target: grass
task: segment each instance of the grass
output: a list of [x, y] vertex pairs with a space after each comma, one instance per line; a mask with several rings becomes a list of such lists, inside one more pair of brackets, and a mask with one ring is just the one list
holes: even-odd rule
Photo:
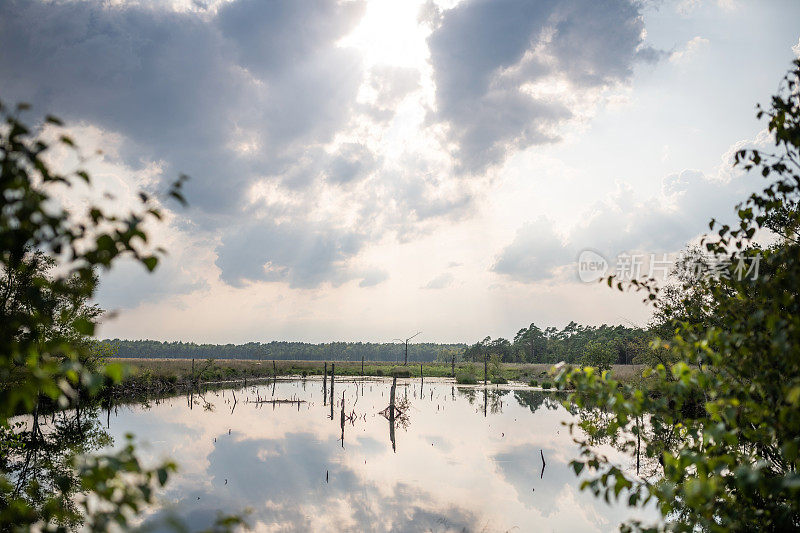
[[[160, 391], [182, 389], [196, 383], [208, 383], [222, 381], [237, 381], [273, 377], [273, 372], [278, 376], [321, 376], [324, 368], [324, 361], [275, 361], [274, 370], [272, 360], [260, 360], [218, 359], [211, 362], [201, 359], [195, 359], [193, 375], [192, 359], [115, 358], [109, 362], [126, 363], [132, 371], [125, 379], [122, 386], [137, 390]], [[551, 364], [523, 364], [507, 363], [502, 365], [500, 372], [492, 378], [492, 383], [504, 383], [516, 381], [536, 386], [539, 382], [550, 378]], [[416, 361], [405, 366], [396, 362], [364, 362], [364, 376], [390, 376], [414, 378], [420, 378], [420, 364]], [[483, 381], [483, 365], [472, 363], [457, 363], [456, 368], [456, 382], [462, 384], [476, 384]], [[619, 365], [612, 368], [613, 377], [622, 381], [633, 381], [641, 375], [642, 367], [637, 365]], [[447, 363], [423, 363], [422, 371], [425, 377], [452, 377], [451, 365]], [[335, 375], [340, 376], [361, 376], [361, 362], [335, 361]], [[548, 389], [552, 383], [544, 381], [541, 386]], [[333, 365], [328, 361], [328, 373]]]

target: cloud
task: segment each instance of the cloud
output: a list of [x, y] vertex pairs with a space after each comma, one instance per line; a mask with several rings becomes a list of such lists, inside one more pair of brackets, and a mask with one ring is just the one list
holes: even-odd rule
[[[428, 9], [425, 20], [441, 21], [428, 39], [436, 85], [436, 110], [431, 120], [448, 125], [448, 140], [456, 145], [455, 155], [464, 171], [478, 173], [503, 160], [508, 150], [558, 141], [558, 126], [575, 115], [568, 101], [570, 94], [589, 89], [599, 89], [625, 81], [631, 76], [633, 63], [639, 60], [653, 61], [659, 57], [659, 53], [643, 44], [644, 26], [638, 3], [625, 0], [598, 2], [587, 0], [529, 2], [525, 0], [494, 1], [472, 0], [461, 3], [437, 16]], [[543, 85], [566, 82], [567, 88], [554, 93], [537, 95]]]
[[698, 53], [709, 45], [709, 40], [699, 36], [696, 36], [687, 42], [682, 48], [671, 53], [669, 57], [670, 62], [677, 63], [684, 63], [689, 61], [695, 57]]
[[373, 269], [362, 273], [363, 277], [359, 283], [359, 287], [365, 288], [375, 286], [381, 283], [389, 278], [389, 274], [385, 270], [377, 269]]
[[[52, 112], [72, 123], [90, 123], [109, 133], [119, 134], [125, 141], [118, 151], [122, 164], [135, 168], [158, 161], [165, 180], [186, 172], [192, 178], [186, 192], [191, 206], [190, 215], [201, 230], [229, 227], [250, 203], [250, 189], [266, 180], [278, 181], [306, 156], [314, 158], [350, 120], [364, 74], [357, 54], [336, 44], [360, 19], [363, 3], [320, 0], [273, 2], [238, 0], [208, 11], [172, 11], [168, 6], [152, 4], [128, 5], [78, 1], [52, 2], [0, 2], [0, 91], [5, 99], [31, 101], [40, 112]], [[345, 145], [341, 154], [332, 154], [331, 172], [340, 181], [353, 180], [371, 163], [369, 157]], [[311, 178], [305, 176], [296, 183], [307, 184]]]
[[425, 285], [421, 288], [428, 289], [442, 289], [450, 287], [454, 281], [454, 277], [452, 273], [446, 272], [437, 276], [431, 280]]
[[[304, 223], [280, 223], [269, 220], [255, 220], [241, 227], [237, 227], [223, 235], [221, 245], [217, 248], [218, 256], [216, 264], [221, 270], [222, 280], [234, 286], [243, 286], [246, 282], [263, 281], [285, 281], [293, 288], [311, 288], [327, 281], [336, 286], [352, 279], [356, 276], [347, 260], [360, 251], [365, 241], [365, 235], [354, 231]], [[376, 277], [372, 274], [363, 278], [368, 283]]]
[[121, 308], [134, 308], [144, 302], [153, 301], [178, 294], [186, 294], [207, 287], [206, 281], [193, 276], [176, 261], [162, 260], [154, 273], [150, 273], [142, 265], [127, 261], [118, 263], [113, 270], [103, 273], [96, 297], [98, 304], [105, 309], [114, 310]]
[[[557, 279], [569, 265], [573, 264], [582, 250], [591, 249], [608, 258], [613, 258], [622, 253], [637, 251], [660, 254], [679, 251], [692, 239], [708, 230], [708, 222], [713, 217], [719, 220], [730, 220], [735, 205], [745, 199], [748, 192], [755, 190], [760, 184], [756, 175], [730, 171], [727, 163], [731, 154], [745, 143], [736, 143], [725, 156], [723, 165], [717, 175], [709, 176], [697, 170], [686, 170], [666, 176], [662, 181], [661, 194], [640, 200], [631, 187], [623, 184], [609, 197], [596, 203], [562, 239], [547, 219], [540, 218], [520, 228], [513, 239], [498, 255], [491, 270], [519, 282], [528, 283]], [[763, 143], [766, 139], [760, 135], [756, 143]]]
[[[468, 0], [443, 12], [430, 3], [419, 17], [433, 29], [428, 41], [435, 92], [431, 113], [424, 119], [428, 70], [390, 65], [364, 66], [358, 52], [341, 44], [362, 18], [363, 1], [303, 0], [288, 2], [237, 0], [178, 10], [159, 2], [122, 3], [32, 0], [0, 2], [0, 92], [6, 99], [31, 101], [39, 110], [56, 113], [71, 122], [86, 123], [124, 139], [117, 151], [120, 164], [133, 170], [157, 165], [162, 181], [186, 172], [192, 177], [186, 190], [190, 205], [184, 229], [210, 236], [222, 280], [234, 286], [273, 280], [301, 289], [356, 280], [364, 288], [384, 281], [388, 275], [356, 263], [358, 254], [387, 234], [405, 242], [434, 228], [439, 222], [470, 215], [481, 186], [481, 173], [512, 150], [557, 141], [564, 122], [581, 115], [580, 102], [629, 79], [634, 64], [659, 55], [645, 45], [640, 5], [632, 0], [539, 2]], [[166, 269], [154, 294], [192, 289], [169, 280]], [[414, 98], [417, 116], [393, 123], [404, 104]], [[110, 300], [133, 303], [121, 293]]]
[[338, 152], [332, 159], [326, 171], [326, 178], [331, 182], [339, 184], [344, 184], [364, 178], [370, 172], [376, 168], [377, 162], [371, 151], [367, 149], [364, 145], [356, 143], [344, 143], [338, 150]]
[[[402, 103], [420, 88], [420, 71], [416, 68], [374, 64], [366, 71], [358, 51], [340, 44], [360, 21], [365, 5], [360, 1], [308, 0], [285, 2], [238, 0], [178, 10], [159, 2], [120, 3], [34, 0], [0, 2], [0, 94], [9, 101], [26, 100], [42, 113], [53, 112], [72, 124], [89, 125], [122, 141], [114, 153], [120, 167], [135, 170], [158, 168], [153, 189], [184, 172], [191, 177], [185, 192], [190, 205], [183, 229], [215, 236], [217, 261], [223, 281], [234, 284], [258, 280], [281, 280], [300, 288], [358, 278], [360, 270], [349, 264], [367, 242], [395, 232], [402, 240], [432, 229], [435, 220], [467, 213], [474, 195], [470, 184], [454, 187], [449, 164], [424, 142], [385, 158], [383, 136]], [[377, 277], [364, 277], [365, 286]]]
[[571, 252], [564, 242], [554, 232], [552, 222], [541, 216], [534, 221], [525, 225], [518, 230], [514, 239], [508, 246], [504, 248], [492, 267], [493, 271], [521, 281], [530, 282], [546, 279], [553, 275], [552, 269], [572, 259]]

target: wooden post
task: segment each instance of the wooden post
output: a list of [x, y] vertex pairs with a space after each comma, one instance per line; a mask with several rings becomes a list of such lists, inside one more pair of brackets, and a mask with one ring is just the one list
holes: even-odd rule
[[331, 419], [333, 419], [334, 394], [334, 390], [335, 368], [335, 363], [332, 362], [331, 367], [331, 378], [330, 382], [331, 388], [330, 393], [331, 415]]
[[453, 353], [451, 361], [451, 373], [453, 378], [455, 378], [455, 356]]
[[362, 354], [361, 369], [361, 375], [363, 378], [364, 374], [364, 357]]
[[408, 362], [408, 340], [406, 340], [405, 343], [405, 353], [404, 366], [407, 366]]
[[488, 384], [487, 383], [488, 363], [488, 356], [484, 356], [484, 385]]
[[423, 369], [423, 365], [424, 364], [420, 363], [420, 372], [421, 382], [424, 382]]
[[276, 379], [277, 375], [276, 363], [274, 359], [273, 362], [273, 379]]
[[389, 407], [390, 411], [390, 415], [393, 419], [394, 417], [395, 404], [395, 400], [396, 382], [397, 378], [398, 377], [394, 376], [392, 385], [390, 391], [390, 405]]
[[327, 394], [327, 362], [324, 362], [323, 383], [323, 388], [324, 394]]

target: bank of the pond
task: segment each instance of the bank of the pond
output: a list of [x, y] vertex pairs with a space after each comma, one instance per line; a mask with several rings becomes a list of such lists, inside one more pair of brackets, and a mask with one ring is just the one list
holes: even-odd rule
[[[410, 378], [429, 377], [455, 377], [457, 382], [465, 384], [482, 383], [484, 379], [484, 365], [479, 363], [426, 363], [368, 362], [343, 361], [243, 360], [233, 359], [211, 360], [134, 358], [114, 358], [109, 362], [125, 364], [129, 370], [121, 385], [115, 386], [115, 396], [128, 396], [146, 393], [160, 393], [184, 390], [189, 387], [220, 382], [231, 382], [291, 376], [321, 376], [326, 370], [329, 375], [335, 366], [335, 376], [355, 376], [376, 377], [393, 376]], [[550, 388], [552, 381], [551, 374], [552, 364], [530, 364], [502, 363], [499, 368], [489, 368], [487, 379], [492, 383], [520, 382], [537, 387]], [[634, 381], [640, 378], [643, 367], [639, 365], [615, 365], [612, 369], [613, 377], [622, 381]]]

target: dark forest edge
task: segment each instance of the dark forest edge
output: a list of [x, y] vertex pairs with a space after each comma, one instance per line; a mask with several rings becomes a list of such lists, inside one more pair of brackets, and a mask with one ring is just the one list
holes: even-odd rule
[[[620, 325], [584, 326], [572, 322], [560, 330], [554, 327], [542, 329], [534, 324], [519, 330], [513, 340], [488, 337], [472, 345], [461, 343], [416, 343], [408, 345], [408, 360], [414, 362], [436, 362], [449, 363], [454, 356], [457, 362], [465, 361], [482, 362], [485, 357], [498, 356], [503, 363], [583, 363], [606, 368], [614, 364], [629, 364], [645, 362], [649, 353], [649, 344], [657, 334], [650, 329], [628, 327]], [[404, 361], [405, 345], [400, 343], [338, 342], [314, 344], [302, 342], [274, 341], [266, 343], [254, 342], [243, 344], [197, 344], [192, 342], [114, 339], [99, 341], [98, 352], [112, 353], [121, 358], [171, 358], [321, 361], [361, 361], [362, 357], [367, 361]]]

